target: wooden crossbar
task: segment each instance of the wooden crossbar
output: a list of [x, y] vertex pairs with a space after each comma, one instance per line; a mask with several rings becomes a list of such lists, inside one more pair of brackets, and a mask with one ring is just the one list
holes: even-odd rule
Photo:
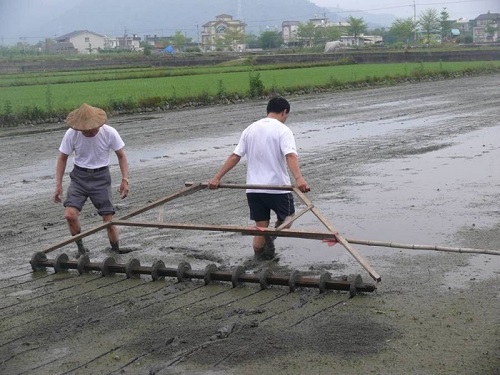
[[[180, 229], [199, 230], [222, 231], [237, 232], [249, 235], [262, 235], [266, 233], [270, 235], [276, 236], [332, 240], [332, 236], [348, 250], [351, 254], [368, 272], [373, 279], [377, 281], [382, 280], [379, 276], [362, 256], [349, 243], [346, 239], [341, 236], [334, 226], [330, 223], [301, 191], [295, 187], [286, 185], [281, 186], [269, 185], [234, 184], [219, 184], [220, 188], [245, 189], [282, 190], [296, 193], [301, 200], [305, 203], [307, 207], [279, 226], [275, 229], [264, 228], [220, 225], [206, 225], [171, 223], [164, 223], [162, 214], [160, 213], [158, 222], [149, 222], [133, 221], [127, 220], [133, 217], [180, 197], [189, 195], [208, 187], [208, 183], [201, 183], [185, 182], [186, 187], [175, 193], [167, 196], [156, 201], [119, 218], [103, 224], [63, 241], [44, 250], [44, 253], [47, 253], [113, 225]], [[293, 222], [310, 210], [317, 217], [329, 231], [323, 232], [305, 231], [285, 229], [290, 227]]]
[[[245, 184], [225, 183], [221, 183], [217, 186], [220, 188], [237, 189], [251, 189], [274, 190], [281, 190], [293, 192], [293, 186], [289, 185], [265, 185]], [[185, 182], [185, 186], [199, 185], [204, 188], [208, 188], [208, 183]]]
[[151, 209], [175, 199], [176, 198], [189, 195], [195, 192], [207, 188], [203, 184], [197, 183], [198, 184], [193, 184], [177, 192], [166, 197], [160, 199], [150, 204], [132, 212], [120, 218], [119, 220], [125, 220], [138, 215]]
[[328, 232], [297, 230], [286, 229], [278, 231], [273, 228], [250, 227], [246, 226], [222, 225], [174, 223], [176, 222], [144, 221], [114, 220], [111, 222], [115, 225], [124, 226], [145, 227], [165, 229], [175, 229], [192, 230], [209, 231], [232, 232], [237, 232], [246, 235], [267, 235], [281, 237], [288, 237], [308, 239], [329, 240], [335, 239], [332, 233]]
[[[351, 245], [327, 219], [327, 218], [323, 216], [319, 210], [312, 206], [311, 210], [321, 222], [331, 233], [335, 235], [336, 240], [353, 256], [370, 275], [372, 278], [378, 282], [381, 281], [381, 277], [373, 268], [363, 256]], [[293, 190], [302, 201], [307, 205], [312, 205], [312, 203], [305, 194], [301, 192], [298, 188], [294, 187]]]
[[[244, 189], [280, 190], [293, 191], [306, 205], [308, 207], [299, 214], [301, 215], [310, 210], [330, 232], [330, 238], [332, 234], [336, 239], [360, 264], [370, 275], [377, 282], [381, 281], [381, 277], [368, 262], [344, 237], [340, 235], [339, 231], [330, 223], [312, 203], [305, 194], [300, 191], [297, 187], [286, 185], [274, 186], [276, 185], [262, 185], [240, 184], [232, 184], [222, 183], [217, 186], [221, 188]], [[192, 186], [194, 182], [186, 182], [185, 186]], [[281, 227], [284, 227], [290, 223], [283, 224], [277, 229], [281, 230]], [[201, 186], [208, 187], [208, 183], [201, 183]]]
[[314, 206], [309, 206], [297, 213], [291, 218], [286, 220], [280, 225], [275, 229], [278, 231], [279, 231], [290, 226], [290, 225], [304, 214], [310, 211]]
[[[243, 226], [172, 223], [164, 223], [161, 213], [157, 222], [130, 221], [128, 219], [182, 196], [186, 196], [208, 187], [208, 183], [201, 183], [185, 182], [186, 187], [175, 193], [167, 196], [117, 219], [99, 225], [47, 248], [42, 252], [47, 253], [107, 228], [112, 225], [176, 229], [236, 232], [246, 235], [267, 235], [279, 237], [289, 237], [330, 241], [335, 240], [345, 248], [371, 276], [375, 281], [382, 281], [380, 276], [351, 244], [358, 244], [372, 246], [402, 248], [416, 250], [430, 250], [461, 253], [483, 254], [500, 256], [500, 251], [466, 248], [457, 248], [438, 246], [404, 244], [391, 242], [371, 241], [349, 238], [344, 238], [335, 227], [312, 203], [307, 196], [296, 187], [287, 185], [281, 186], [240, 184], [220, 184], [219, 188], [244, 189], [282, 190], [293, 192], [302, 200], [306, 207], [276, 228], [262, 228]], [[328, 231], [293, 230], [289, 227], [294, 221], [309, 211], [313, 213]]]

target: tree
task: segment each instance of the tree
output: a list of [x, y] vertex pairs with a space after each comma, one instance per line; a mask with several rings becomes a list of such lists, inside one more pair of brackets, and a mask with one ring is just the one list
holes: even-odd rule
[[415, 29], [416, 27], [415, 23], [411, 17], [406, 18], [399, 18], [394, 21], [391, 26], [389, 32], [390, 35], [394, 41], [402, 42], [407, 43], [413, 38]]
[[447, 11], [446, 12], [446, 7], [444, 7], [440, 14], [441, 37], [443, 41], [451, 37], [451, 22], [449, 19], [449, 15]]
[[48, 52], [51, 46], [53, 46], [57, 43], [52, 39], [48, 38], [45, 38], [45, 39], [41, 46], [42, 50], [43, 51]]
[[279, 33], [275, 31], [266, 31], [262, 33], [261, 33], [259, 38], [261, 47], [264, 49], [271, 49], [280, 47], [282, 45], [283, 41]]
[[306, 23], [299, 23], [297, 33], [298, 38], [303, 42], [305, 47], [311, 47], [312, 45], [312, 41], [313, 41], [315, 37], [316, 29], [315, 25], [311, 22], [310, 21]]
[[185, 35], [183, 34], [181, 30], [177, 30], [174, 36], [172, 36], [171, 41], [172, 44], [174, 48], [178, 51], [179, 51], [183, 48], [182, 47], [186, 45], [187, 39]]
[[383, 36], [387, 35], [387, 29], [386, 31], [385, 27], [380, 27], [372, 30], [370, 30], [367, 32], [371, 35], [375, 35], [385, 37]]
[[356, 18], [352, 16], [349, 16], [347, 20], [349, 24], [347, 28], [348, 33], [353, 36], [356, 41], [356, 44], [358, 44], [357, 38], [359, 36], [367, 31], [367, 25], [363, 18]]
[[239, 29], [233, 28], [229, 27], [231, 28], [227, 28], [223, 36], [224, 42], [226, 48], [233, 51], [237, 49], [237, 45], [240, 44], [244, 43], [245, 39], [245, 34], [241, 31]]
[[331, 41], [340, 39], [342, 35], [342, 31], [340, 27], [338, 26], [332, 25], [334, 26], [328, 26], [320, 28], [325, 41]]
[[245, 43], [247, 46], [247, 48], [251, 48], [251, 49], [260, 47], [260, 43], [259, 39], [255, 34], [251, 33], [245, 36]]
[[420, 30], [425, 36], [426, 43], [429, 43], [434, 35], [439, 34], [441, 30], [441, 25], [439, 17], [437, 12], [435, 9], [429, 8], [420, 14], [419, 19]]
[[145, 44], [143, 48], [143, 52], [144, 56], [150, 56], [152, 52], [152, 48], [154, 48], [149, 44]]
[[496, 28], [492, 22], [488, 22], [485, 29], [486, 39], [488, 41], [493, 41], [493, 40], [495, 33], [498, 29], [497, 26]]

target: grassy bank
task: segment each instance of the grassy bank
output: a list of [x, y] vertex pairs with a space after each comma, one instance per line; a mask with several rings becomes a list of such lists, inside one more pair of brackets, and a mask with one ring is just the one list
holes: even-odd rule
[[39, 74], [0, 75], [0, 119], [2, 127], [15, 125], [21, 123], [51, 121], [63, 119], [69, 111], [85, 102], [105, 109], [109, 112], [130, 112], [150, 109], [159, 110], [192, 105], [205, 105], [276, 94], [336, 90], [345, 88], [392, 84], [404, 81], [415, 81], [448, 78], [477, 74], [500, 72], [500, 61], [484, 62], [469, 61], [465, 62], [451, 62], [347, 65], [343, 64], [312, 66], [308, 65], [280, 66], [260, 66], [258, 71], [251, 65], [206, 67], [200, 68], [163, 68], [109, 69], [92, 72], [86, 71]]

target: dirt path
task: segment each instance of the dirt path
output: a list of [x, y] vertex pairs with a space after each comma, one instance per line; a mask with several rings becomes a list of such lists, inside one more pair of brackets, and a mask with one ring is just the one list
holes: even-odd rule
[[[48, 124], [43, 133], [21, 128], [20, 134], [0, 132], [0, 203], [1, 329], [5, 334], [0, 345], [0, 373], [123, 373], [264, 374], [342, 373], [427, 374], [498, 374], [500, 370], [500, 304], [499, 281], [500, 257], [356, 246], [383, 278], [376, 292], [351, 299], [342, 292], [318, 296], [316, 289], [289, 293], [280, 287], [262, 291], [252, 286], [232, 289], [227, 285], [202, 286], [198, 283], [152, 283], [146, 280], [127, 280], [122, 277], [102, 278], [97, 275], [43, 275], [32, 278], [28, 261], [34, 252], [68, 238], [62, 207], [52, 203], [56, 151], [66, 126]], [[308, 196], [346, 237], [417, 244], [500, 249], [500, 217], [498, 161], [500, 157], [500, 110], [498, 106], [499, 75], [490, 76], [312, 96], [288, 97], [293, 107], [288, 123], [296, 135], [303, 171], [312, 188]], [[264, 115], [265, 102], [254, 102], [235, 105], [111, 118], [109, 124], [116, 127], [124, 138], [130, 163], [131, 196], [118, 204], [120, 216], [181, 189], [186, 181], [207, 181], [233, 149], [244, 126]], [[170, 268], [188, 260], [194, 269], [202, 269], [210, 262], [226, 269], [249, 262], [251, 238], [239, 234], [130, 228], [121, 228], [122, 244], [139, 249], [116, 259], [124, 263], [134, 256], [147, 265], [160, 258]], [[219, 224], [251, 225], [242, 191], [219, 190], [215, 192], [203, 191], [167, 204], [165, 208], [141, 215], [140, 219], [156, 219], [160, 214], [167, 221]], [[343, 248], [309, 240], [279, 239], [277, 244], [281, 259], [274, 271], [286, 273], [294, 269], [317, 275], [327, 270], [334, 275], [361, 274], [366, 282], [372, 281], [365, 271]], [[87, 238], [95, 262], [109, 256], [104, 232]], [[100, 223], [94, 211], [88, 204], [81, 215], [85, 230]], [[243, 164], [229, 174], [224, 182], [244, 183]], [[319, 223], [305, 214], [295, 227], [318, 229]], [[72, 245], [61, 250], [73, 256]], [[114, 160], [113, 177], [119, 170]]]

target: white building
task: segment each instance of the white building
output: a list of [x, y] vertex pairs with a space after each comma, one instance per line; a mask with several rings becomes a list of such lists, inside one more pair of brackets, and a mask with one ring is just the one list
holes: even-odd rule
[[499, 40], [500, 13], [492, 13], [488, 12], [487, 14], [482, 14], [475, 18], [476, 25], [473, 29], [473, 39], [474, 43], [482, 43], [495, 42]]
[[282, 37], [285, 44], [288, 44], [292, 42], [297, 42], [298, 40], [298, 29], [300, 22], [298, 21], [283, 21], [282, 24]]
[[102, 49], [109, 47], [107, 43], [107, 39], [105, 36], [86, 30], [81, 30], [79, 31], [75, 31], [57, 38], [54, 40], [58, 43], [71, 43], [78, 53], [84, 54], [88, 54], [95, 53]]
[[122, 36], [114, 38], [110, 38], [106, 40], [106, 44], [107, 48], [114, 49], [118, 49], [132, 51], [140, 51], [140, 44], [141, 38], [136, 35], [130, 36], [124, 35], [126, 36]]
[[352, 36], [341, 36], [339, 40], [342, 43], [347, 46], [354, 46], [373, 45], [377, 45], [381, 43], [383, 43], [383, 38], [382, 36], [374, 35], [364, 35], [362, 34], [356, 37]]
[[213, 51], [223, 47], [226, 50], [231, 49], [235, 51], [241, 51], [245, 50], [246, 45], [244, 41], [230, 41], [229, 46], [226, 40], [226, 36], [231, 34], [235, 35], [239, 33], [244, 39], [246, 23], [238, 20], [234, 20], [232, 15], [222, 14], [217, 16], [215, 20], [207, 22], [202, 26], [203, 30], [201, 33], [201, 40], [202, 48], [207, 51], [212, 50]]

